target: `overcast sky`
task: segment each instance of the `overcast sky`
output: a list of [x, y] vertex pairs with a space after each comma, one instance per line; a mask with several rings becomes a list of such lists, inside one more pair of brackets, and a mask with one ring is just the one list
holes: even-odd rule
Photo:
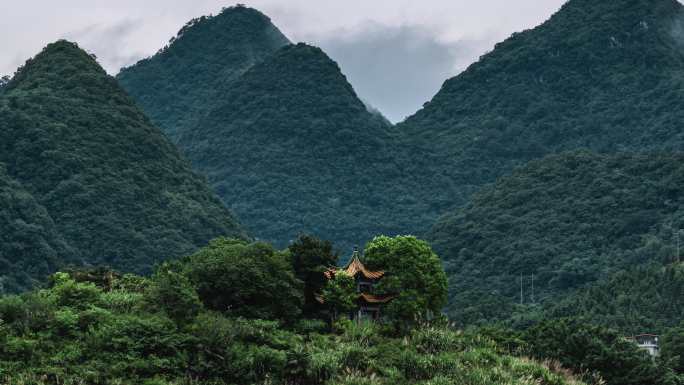
[[[245, 4], [261, 10], [294, 42], [302, 41], [320, 46], [339, 63], [361, 98], [378, 108], [395, 123], [416, 111], [438, 91], [444, 80], [457, 74], [500, 41], [512, 33], [538, 25], [559, 9], [564, 0], [257, 0], [241, 0]], [[235, 3], [216, 0], [2, 0], [0, 28], [0, 74], [12, 74], [16, 68], [48, 43], [63, 38], [78, 42], [83, 48], [97, 55], [102, 65], [114, 76], [121, 67], [153, 54], [169, 40], [185, 22], [194, 17], [219, 12], [221, 8]]]

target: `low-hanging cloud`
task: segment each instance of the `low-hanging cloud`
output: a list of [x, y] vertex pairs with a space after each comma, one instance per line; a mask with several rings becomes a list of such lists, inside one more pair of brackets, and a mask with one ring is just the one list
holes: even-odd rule
[[398, 122], [417, 110], [437, 92], [446, 79], [455, 75], [483, 51], [488, 42], [470, 41], [443, 42], [438, 40], [433, 32], [424, 27], [407, 25], [391, 26], [372, 24], [350, 33], [343, 31], [321, 39], [317, 42], [333, 59], [337, 61], [359, 95], [366, 101], [381, 111], [391, 121]]
[[[498, 41], [514, 32], [537, 25], [558, 9], [565, 0], [494, 0], [486, 2], [473, 2], [469, 0], [372, 0], [240, 0], [245, 4], [261, 10], [293, 41], [305, 41], [322, 47], [338, 62], [362, 99], [377, 107], [393, 121], [397, 121], [414, 112], [438, 91], [443, 81], [459, 72]], [[0, 75], [11, 74], [27, 59], [49, 43], [61, 38], [71, 39], [96, 56], [108, 72], [114, 75], [123, 67], [154, 54], [190, 19], [220, 11], [222, 7], [233, 5], [222, 0], [114, 0], [110, 1], [66, 0], [51, 3], [40, 0], [23, 0], [4, 4], [0, 26], [0, 46], [4, 47], [0, 60]]]
[[101, 64], [109, 73], [116, 73], [119, 69], [136, 61], [145, 56], [145, 52], [141, 50], [137, 50], [131, 43], [144, 24], [142, 20], [125, 19], [113, 24], [94, 24], [78, 30], [67, 33], [64, 37], [69, 40], [78, 42], [79, 45], [87, 51], [96, 53]]

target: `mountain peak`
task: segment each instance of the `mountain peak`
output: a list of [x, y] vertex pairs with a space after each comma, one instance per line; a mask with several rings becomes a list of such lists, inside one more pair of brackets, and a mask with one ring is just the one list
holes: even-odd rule
[[[254, 66], [232, 84], [229, 90], [221, 95], [221, 99], [226, 101], [222, 106], [214, 110], [207, 116], [211, 119], [232, 120], [234, 114], [243, 114], [245, 105], [252, 107], [259, 105], [263, 116], [267, 111], [277, 114], [283, 108], [300, 111], [303, 120], [314, 117], [319, 118], [328, 117], [330, 111], [338, 110], [363, 115], [370, 115], [336, 62], [332, 59], [320, 48], [303, 43], [299, 43], [283, 47], [268, 59]], [[200, 124], [189, 134], [195, 137], [202, 134], [204, 124]], [[305, 106], [312, 107], [301, 110]]]
[[214, 237], [227, 234], [239, 236], [242, 231], [230, 212], [224, 207], [203, 180], [192, 172], [189, 164], [158, 128], [154, 127], [113, 78], [106, 74], [93, 58], [72, 42], [60, 41], [49, 45], [20, 69], [9, 87], [0, 97], [0, 162], [6, 164], [8, 176], [35, 198], [36, 202], [44, 208], [65, 241], [88, 263], [141, 272], [150, 270], [151, 266], [165, 258], [190, 252]]
[[236, 6], [225, 9], [217, 16], [202, 16], [187, 23], [170, 42], [153, 57], [145, 59], [130, 67], [124, 68], [117, 77], [121, 85], [134, 97], [154, 123], [161, 127], [173, 141], [196, 124], [214, 104], [218, 94], [251, 67], [265, 59], [290, 42], [271, 22], [269, 18], [257, 10], [243, 6]]
[[34, 57], [26, 61], [24, 65], [19, 68], [16, 75], [8, 85], [9, 90], [21, 84], [26, 87], [31, 87], [35, 86], [34, 81], [38, 82], [42, 85], [55, 81], [62, 81], [84, 71], [97, 73], [104, 78], [108, 77], [104, 69], [98, 64], [94, 55], [89, 54], [79, 47], [77, 43], [72, 42], [65, 40], [60, 40], [49, 44], [38, 54]]
[[393, 156], [394, 139], [389, 125], [380, 117], [369, 112], [335, 62], [318, 47], [301, 43], [284, 47], [262, 62], [254, 65], [214, 100], [216, 107], [178, 142], [197, 169], [204, 173], [224, 200], [260, 237], [283, 247], [300, 232], [310, 232], [322, 237], [334, 239], [344, 248], [368, 240], [372, 235], [382, 233], [398, 233], [396, 220], [380, 216], [395, 207], [391, 197], [398, 195], [396, 186], [387, 184], [386, 174], [398, 174]]
[[571, 11], [580, 11], [587, 15], [596, 15], [611, 16], [607, 13], [621, 15], [628, 14], [635, 11], [639, 12], [644, 16], [651, 14], [660, 14], [667, 11], [672, 11], [681, 8], [681, 4], [676, 0], [618, 0], [606, 1], [584, 0], [569, 0], [563, 6], [560, 12]]
[[676, 0], [616, 0], [606, 1], [584, 0], [570, 0], [546, 23], [539, 28], [545, 30], [565, 30], [574, 25], [574, 32], [584, 36], [591, 32], [596, 38], [600, 38], [599, 33], [610, 33], [633, 37], [658, 31], [668, 33], [672, 27], [672, 19], [681, 17], [682, 5]]
[[[203, 16], [192, 19], [181, 28], [175, 37], [171, 39], [169, 49], [176, 44], [182, 45], [191, 43], [196, 44], [200, 38], [201, 44], [206, 45], [208, 41], [203, 41], [209, 32], [217, 43], [230, 43], [230, 40], [259, 39], [258, 35], [265, 33], [282, 45], [290, 43], [288, 39], [273, 25], [270, 18], [256, 9], [241, 5], [224, 8], [218, 15]], [[221, 41], [222, 36], [227, 40]]]

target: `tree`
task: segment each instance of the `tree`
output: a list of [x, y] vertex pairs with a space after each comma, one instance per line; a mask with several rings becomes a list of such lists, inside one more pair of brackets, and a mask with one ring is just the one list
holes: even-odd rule
[[529, 329], [523, 334], [523, 338], [527, 343], [533, 356], [540, 359], [558, 360], [563, 367], [584, 373], [587, 380], [598, 378], [599, 376], [605, 380], [607, 385], [636, 385], [657, 384], [661, 385], [676, 384], [674, 377], [667, 369], [654, 363], [646, 352], [640, 350], [634, 343], [627, 340], [619, 334], [603, 327], [590, 325], [573, 319], [546, 321]]
[[325, 241], [310, 235], [301, 235], [289, 248], [292, 264], [296, 277], [304, 283], [304, 312], [307, 316], [313, 314], [320, 305], [315, 298], [315, 294], [320, 293], [326, 284], [326, 279], [323, 274], [327, 270], [336, 265], [338, 260], [338, 254], [333, 251], [333, 247], [331, 241]]
[[393, 238], [385, 236], [379, 236], [368, 243], [365, 250], [366, 264], [372, 269], [385, 271], [386, 275], [380, 282], [377, 289], [381, 294], [396, 295], [395, 299], [386, 306], [385, 314], [406, 325], [440, 312], [447, 302], [447, 278], [439, 258], [433, 251], [427, 242], [418, 239], [412, 236], [400, 236]]
[[202, 308], [202, 304], [196, 291], [187, 277], [177, 272], [171, 270], [169, 264], [163, 264], [152, 278], [152, 285], [149, 287], [147, 295], [148, 301], [152, 308], [157, 308], [162, 310], [173, 320], [178, 324], [184, 325], [191, 321], [195, 318]]
[[58, 272], [50, 277], [52, 288], [50, 294], [54, 296], [55, 303], [61, 306], [73, 307], [79, 309], [84, 309], [99, 302], [102, 292], [95, 284], [88, 282], [78, 282], [71, 278], [68, 273]]
[[671, 365], [674, 370], [681, 375], [684, 375], [684, 323], [683, 321], [679, 327], [671, 329], [663, 336], [662, 343], [662, 358]]
[[328, 309], [332, 321], [336, 320], [340, 314], [346, 314], [352, 311], [356, 305], [356, 284], [354, 278], [341, 271], [337, 271], [332, 278], [328, 280], [322, 291], [321, 296], [325, 305]]
[[245, 241], [223, 238], [218, 238], [192, 256], [185, 258], [181, 263], [183, 270], [195, 287], [202, 302], [210, 309], [223, 312], [231, 315], [249, 318], [276, 319], [292, 321], [300, 315], [303, 303], [302, 284], [295, 276], [285, 253], [275, 251], [272, 246], [264, 243], [249, 243]]

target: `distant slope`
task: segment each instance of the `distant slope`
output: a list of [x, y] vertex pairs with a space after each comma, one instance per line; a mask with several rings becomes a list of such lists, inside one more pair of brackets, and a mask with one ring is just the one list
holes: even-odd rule
[[[205, 27], [226, 19], [236, 26], [250, 14], [263, 21], [266, 17], [245, 7], [231, 8], [215, 18], [189, 25], [167, 51], [192, 37], [197, 50], [186, 49], [174, 62], [162, 60], [163, 53], [140, 65], [123, 71], [119, 78], [141, 104], [170, 107], [163, 111], [145, 107], [149, 114], [175, 120], [174, 127], [167, 130], [198, 170], [206, 174], [224, 200], [259, 237], [284, 245], [296, 232], [310, 231], [346, 246], [362, 242], [375, 233], [424, 233], [442, 215], [465, 204], [474, 192], [529, 161], [550, 154], [583, 148], [604, 152], [684, 149], [684, 110], [678, 107], [684, 103], [684, 26], [682, 7], [676, 0], [625, 0], [607, 1], [571, 0], [544, 25], [512, 36], [457, 77], [447, 81], [440, 92], [422, 110], [395, 128], [382, 129], [359, 108], [360, 103], [343, 77], [326, 68], [305, 65], [306, 58], [293, 60], [265, 49], [262, 61], [240, 76], [193, 78], [195, 73], [215, 74], [224, 70], [236, 75], [231, 60], [222, 61], [223, 50], [205, 60], [204, 43], [220, 41], [232, 48], [233, 37]], [[270, 37], [256, 34], [243, 44], [272, 47]], [[212, 71], [174, 72], [183, 68], [200, 68], [206, 62], [217, 63]], [[133, 73], [163, 74], [167, 71], [175, 76], [133, 78]], [[188, 101], [198, 100], [204, 108], [199, 114]], [[139, 93], [145, 87], [171, 93]], [[199, 97], [190, 95], [194, 92], [209, 92]], [[265, 29], [276, 28], [264, 20]]]
[[607, 281], [582, 290], [556, 304], [550, 305], [545, 318], [568, 317], [581, 317], [591, 322], [620, 330], [626, 335], [635, 335], [645, 333], [663, 334], [667, 329], [678, 326], [684, 317], [684, 265], [680, 263], [667, 266], [650, 266], [632, 269], [615, 274]]
[[22, 186], [7, 175], [4, 164], [0, 163], [0, 230], [0, 287], [0, 293], [15, 292], [31, 288], [36, 281], [41, 282], [61, 264], [76, 260], [78, 255], [77, 251], [70, 248], [58, 232], [46, 209], [38, 203], [30, 193], [25, 190]]
[[447, 81], [437, 95], [421, 110], [397, 127], [406, 135], [408, 145], [415, 146], [415, 160], [412, 164], [413, 174], [422, 178], [423, 189], [416, 192], [416, 200], [432, 200], [433, 217], [452, 207], [464, 204], [473, 192], [530, 160], [561, 151], [586, 148], [601, 152], [684, 149], [684, 110], [680, 108], [684, 101], [684, 14], [682, 5], [675, 0], [616, 0], [612, 1], [570, 0], [549, 20], [537, 28], [518, 33], [500, 44], [461, 74]]
[[174, 141], [186, 130], [193, 127], [215, 104], [219, 92], [253, 65], [261, 61], [289, 42], [287, 38], [272, 24], [268, 18], [256, 10], [241, 6], [225, 8], [219, 15], [194, 19], [181, 29], [176, 37], [171, 40], [170, 44], [155, 55], [121, 71], [117, 78], [126, 91], [133, 96], [151, 119]]
[[240, 236], [244, 234], [232, 215], [211, 191], [204, 180], [193, 173], [188, 163], [158, 129], [151, 124], [133, 102], [90, 56], [72, 43], [61, 41], [50, 45], [21, 69], [7, 87], [0, 101], [0, 162], [6, 163], [8, 175], [22, 185], [49, 214], [58, 232], [71, 247], [78, 251], [84, 263], [109, 265], [126, 271], [145, 272], [161, 260], [191, 252], [210, 239], [220, 235]]
[[534, 282], [536, 301], [555, 300], [583, 286], [608, 277], [618, 271], [654, 261], [667, 262], [674, 253], [673, 229], [684, 228], [682, 208], [684, 204], [684, 155], [596, 155], [586, 151], [551, 156], [531, 163], [475, 195], [471, 203], [462, 209], [446, 216], [434, 227], [429, 236], [439, 254], [445, 259], [450, 277], [451, 301], [449, 311], [455, 318], [467, 323], [506, 317], [512, 312], [511, 306], [520, 300], [520, 274], [524, 276], [524, 302], [531, 302], [531, 275], [535, 275]]
[[284, 47], [272, 57], [250, 69], [222, 94], [221, 103], [186, 136], [182, 137], [179, 143], [196, 168], [205, 174], [224, 200], [256, 235], [284, 246], [300, 232], [311, 232], [333, 241], [346, 248], [365, 241], [379, 233], [396, 233], [408, 227], [406, 213], [397, 210], [393, 200], [406, 187], [396, 182], [401, 177], [401, 168], [396, 164], [394, 151], [397, 141], [390, 127], [383, 118], [368, 111], [335, 63], [318, 48], [300, 44]]

